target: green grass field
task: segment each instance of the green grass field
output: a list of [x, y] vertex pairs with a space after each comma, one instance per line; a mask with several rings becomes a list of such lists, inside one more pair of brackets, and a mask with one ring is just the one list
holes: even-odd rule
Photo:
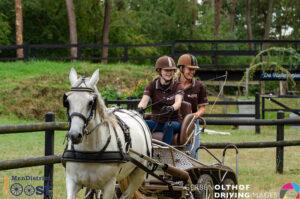
[[[286, 147], [284, 159], [284, 174], [275, 174], [275, 149], [240, 149], [239, 158], [239, 184], [251, 186], [249, 192], [258, 193], [274, 193], [278, 194], [281, 186], [288, 182], [294, 182], [299, 183], [300, 171], [299, 165], [300, 153], [300, 147]], [[9, 135], [1, 135], [0, 142], [1, 160], [14, 159], [29, 157], [43, 156], [44, 150], [44, 132], [38, 133], [28, 133]], [[231, 135], [203, 135], [202, 142], [235, 142], [258, 141], [275, 141], [276, 129], [271, 127], [263, 127], [261, 135], [255, 135], [252, 130], [232, 130], [228, 127], [221, 130], [231, 132]], [[65, 176], [64, 169], [61, 164], [56, 164], [54, 175], [54, 199], [64, 198], [66, 194], [65, 190]], [[1, 171], [0, 182], [0, 187], [3, 187], [3, 182], [4, 176], [12, 177], [10, 176], [43, 176], [43, 167], [34, 167], [5, 171]], [[59, 131], [55, 133], [55, 154], [61, 154], [64, 148], [63, 142], [65, 133]], [[300, 136], [297, 129], [285, 127], [285, 140], [300, 140]], [[229, 151], [225, 162], [232, 168], [235, 169], [235, 152]], [[209, 164], [215, 163], [213, 159], [202, 150], [200, 153], [202, 163]], [[24, 181], [20, 183], [24, 185], [31, 184], [37, 186], [44, 184], [41, 181], [33, 182]], [[219, 157], [221, 157], [221, 150], [211, 150]], [[27, 198], [25, 197], [13, 197], [10, 193], [7, 198]], [[208, 126], [209, 129], [221, 129], [212, 126]], [[3, 189], [0, 197], [4, 196]], [[32, 198], [42, 198], [36, 196]], [[82, 198], [82, 194], [78, 198]]]
[[[20, 62], [12, 63], [0, 63], [0, 76], [1, 80], [0, 89], [0, 125], [30, 123], [39, 121], [43, 121], [44, 114], [48, 111], [55, 111], [58, 121], [65, 121], [64, 117], [65, 113], [61, 103], [61, 98], [64, 92], [69, 89], [68, 76], [69, 70], [71, 66], [75, 66], [80, 73], [87, 75], [91, 74], [96, 68], [100, 68], [100, 81], [98, 85], [100, 91], [107, 92], [107, 96], [112, 92], [131, 94], [134, 90], [137, 91], [145, 81], [153, 78], [154, 75], [151, 66], [138, 66], [127, 64], [111, 65], [105, 66], [97, 64], [93, 64], [77, 62], [73, 63], [59, 63], [38, 61], [25, 63]], [[275, 174], [275, 148], [265, 149], [240, 149], [239, 158], [239, 184], [251, 186], [249, 192], [254, 193], [250, 198], [272, 198], [261, 194], [278, 194], [282, 185], [289, 182], [295, 182], [300, 184], [300, 169], [299, 165], [300, 153], [300, 147], [286, 147], [284, 161], [284, 174]], [[0, 135], [0, 159], [4, 160], [30, 157], [43, 156], [44, 152], [44, 132], [38, 133], [27, 133], [7, 135]], [[229, 126], [221, 127], [209, 126], [206, 128], [217, 130], [230, 132], [232, 134], [227, 136], [206, 134], [202, 136], [202, 142], [236, 142], [259, 141], [274, 141], [276, 138], [276, 129], [273, 127], [262, 127], [261, 134], [256, 136], [253, 130], [236, 130]], [[43, 167], [33, 167], [4, 171], [0, 171], [0, 198], [42, 198], [42, 196], [20, 197], [15, 197], [11, 194], [5, 194], [4, 179], [13, 176], [43, 176]], [[56, 164], [54, 174], [54, 198], [57, 199], [65, 198], [66, 194], [64, 169], [61, 164]], [[65, 133], [59, 131], [55, 133], [55, 154], [61, 154], [64, 148], [63, 144]], [[285, 140], [300, 140], [299, 130], [291, 127], [285, 127]], [[235, 168], [235, 155], [233, 151], [227, 155], [226, 162], [230, 167]], [[210, 164], [214, 161], [203, 151], [200, 152], [202, 162]], [[40, 181], [21, 181], [22, 185], [31, 184], [38, 187], [44, 183]], [[237, 113], [237, 106], [228, 106], [227, 112]], [[223, 108], [220, 106], [215, 106], [212, 113], [222, 112]], [[291, 103], [291, 107], [298, 107], [299, 101]], [[221, 150], [212, 150], [220, 157], [221, 157]], [[269, 118], [274, 118], [275, 114], [273, 113], [268, 115]], [[269, 107], [276, 108], [273, 104], [268, 104]], [[82, 192], [77, 198], [83, 198]], [[214, 101], [214, 96], [209, 98]], [[210, 107], [206, 108], [209, 112]]]

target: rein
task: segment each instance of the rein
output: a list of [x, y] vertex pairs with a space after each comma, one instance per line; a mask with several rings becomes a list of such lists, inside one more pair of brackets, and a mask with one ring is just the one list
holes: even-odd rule
[[146, 111], [146, 109], [155, 105], [166, 100], [170, 100], [174, 98], [177, 94], [181, 94], [182, 93], [183, 95], [184, 91], [185, 90], [181, 90], [177, 92], [176, 93], [171, 95], [168, 97], [162, 99], [156, 102], [151, 104], [144, 108]]
[[227, 81], [228, 74], [227, 70], [224, 75], [214, 78], [208, 80], [208, 81], [211, 80], [219, 79], [223, 77], [225, 77], [224, 81], [218, 94], [210, 110], [208, 114], [212, 114], [211, 113], [215, 105], [223, 90]]

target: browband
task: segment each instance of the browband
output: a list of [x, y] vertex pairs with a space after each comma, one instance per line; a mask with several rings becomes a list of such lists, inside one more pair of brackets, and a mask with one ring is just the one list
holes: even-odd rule
[[91, 93], [95, 92], [92, 88], [84, 87], [73, 87], [72, 86], [71, 91], [84, 92], [93, 92]]

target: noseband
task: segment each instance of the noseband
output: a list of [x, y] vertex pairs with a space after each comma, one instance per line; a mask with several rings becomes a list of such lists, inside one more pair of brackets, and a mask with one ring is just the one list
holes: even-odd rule
[[[67, 114], [69, 125], [69, 130], [71, 126], [70, 126], [72, 118], [76, 116], [83, 120], [84, 124], [83, 133], [83, 135], [88, 133], [86, 129], [87, 126], [89, 122], [92, 118], [94, 115], [95, 110], [96, 112], [97, 99], [97, 95], [94, 96], [96, 96], [93, 101], [90, 113], [88, 117], [87, 117], [81, 113], [77, 112], [72, 112], [74, 113], [69, 114], [69, 104], [67, 100], [68, 95], [65, 93], [63, 97], [63, 104], [67, 109]], [[95, 94], [95, 92], [93, 89], [85, 87], [72, 87], [71, 90], [73, 92], [86, 92], [90, 93]]]

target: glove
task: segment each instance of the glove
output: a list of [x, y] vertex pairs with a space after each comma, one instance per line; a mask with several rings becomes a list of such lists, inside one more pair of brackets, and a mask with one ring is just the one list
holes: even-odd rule
[[161, 112], [165, 114], [169, 114], [173, 112], [174, 112], [174, 107], [172, 106], [163, 106], [161, 110]]
[[139, 113], [139, 114], [144, 115], [145, 111], [143, 108], [139, 107], [135, 110]]

